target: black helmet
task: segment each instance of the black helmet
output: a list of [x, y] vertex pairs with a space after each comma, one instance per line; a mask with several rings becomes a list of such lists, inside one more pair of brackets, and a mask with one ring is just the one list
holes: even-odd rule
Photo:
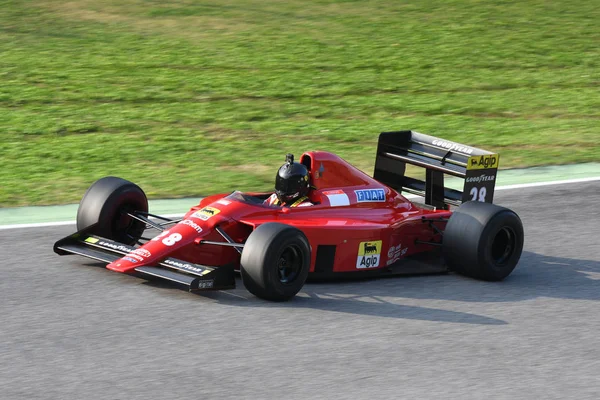
[[295, 200], [307, 194], [310, 186], [308, 169], [302, 164], [295, 162], [292, 154], [286, 154], [286, 163], [281, 166], [276, 177], [275, 192], [279, 200], [283, 203], [287, 203], [293, 200]]

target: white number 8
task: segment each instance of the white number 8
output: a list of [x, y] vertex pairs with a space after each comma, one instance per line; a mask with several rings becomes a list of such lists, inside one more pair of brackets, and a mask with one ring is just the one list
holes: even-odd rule
[[[162, 240], [162, 243], [166, 245], [167, 246], [171, 246], [182, 239], [182, 235], [178, 233], [173, 233], [167, 237]], [[166, 230], [151, 240], [156, 241], [157, 241], [162, 237], [163, 237], [169, 233], [169, 232], [170, 231]]]
[[485, 202], [485, 198], [487, 192], [485, 187], [482, 187], [478, 189], [477, 187], [473, 187], [470, 192], [471, 197], [472, 195], [472, 200], [475, 201]]
[[162, 240], [162, 243], [168, 246], [171, 246], [182, 239], [182, 235], [178, 233], [173, 233], [166, 238]]

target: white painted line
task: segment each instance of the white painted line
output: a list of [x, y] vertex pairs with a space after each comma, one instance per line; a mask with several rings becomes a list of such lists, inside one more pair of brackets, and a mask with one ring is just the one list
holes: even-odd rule
[[[26, 228], [51, 227], [56, 226], [75, 225], [77, 221], [74, 220], [70, 221], [64, 221], [52, 222], [36, 223], [20, 224], [4, 225], [0, 225], [0, 230], [4, 230]], [[186, 214], [166, 214], [162, 217], [169, 218], [179, 218], [184, 216]]]
[[24, 224], [2, 225], [0, 225], [0, 230], [16, 229], [23, 228], [28, 228], [47, 227], [56, 226], [71, 225], [75, 225], [75, 221], [61, 221], [57, 222], [35, 223]]
[[533, 183], [517, 184], [507, 185], [496, 187], [496, 190], [506, 190], [515, 189], [536, 187], [556, 185], [576, 183], [580, 183], [600, 180], [600, 177], [592, 177], [588, 178], [583, 178], [563, 180], [556, 181], [538, 182]]
[[[539, 182], [499, 186], [494, 189], [496, 190], [506, 190], [528, 188], [547, 186], [567, 184], [580, 183], [595, 181], [600, 181], [600, 177], [591, 177], [587, 178], [570, 179], [555, 181]], [[61, 226], [75, 224], [75, 221], [60, 221], [56, 222], [34, 223], [24, 224], [0, 225], [0, 230], [18, 229], [25, 228], [35, 228], [46, 227]], [[180, 218], [185, 214], [168, 214], [163, 216], [167, 218]], [[407, 195], [406, 198], [411, 199], [418, 198], [421, 196], [411, 195]]]

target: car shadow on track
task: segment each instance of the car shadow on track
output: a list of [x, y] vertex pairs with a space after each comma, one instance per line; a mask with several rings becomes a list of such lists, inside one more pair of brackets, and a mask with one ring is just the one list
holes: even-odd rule
[[[501, 282], [490, 282], [480, 281], [452, 273], [444, 275], [405, 277], [392, 277], [362, 282], [325, 286], [325, 292], [331, 294], [347, 293], [355, 288], [363, 296], [396, 296], [413, 299], [445, 300], [467, 302], [510, 302], [528, 300], [533, 298], [544, 297], [564, 299], [600, 300], [600, 261], [554, 257], [525, 251], [522, 256], [520, 263], [510, 276]], [[308, 286], [319, 293], [319, 283]]]
[[[292, 300], [285, 302], [270, 302], [257, 298], [245, 290], [241, 279], [236, 278], [237, 289], [222, 291], [207, 291], [195, 293], [198, 297], [221, 305], [241, 307], [260, 308], [272, 308], [307, 309], [359, 315], [390, 318], [486, 325], [505, 325], [506, 321], [472, 313], [468, 313], [446, 309], [402, 304], [397, 303], [403, 299], [390, 293], [386, 294], [370, 295], [360, 293], [363, 285], [382, 280], [372, 279], [368, 281], [355, 282], [351, 284], [358, 285], [350, 288], [342, 282], [329, 283], [325, 285], [317, 284], [307, 284], [303, 290]], [[162, 281], [146, 281], [146, 285], [163, 288], [177, 288]]]
[[[439, 276], [428, 282], [426, 277], [419, 277], [419, 285], [413, 285], [410, 279], [406, 280], [397, 280], [394, 284], [395, 288], [401, 292], [400, 296], [418, 299], [434, 299], [473, 302], [510, 302], [527, 300], [542, 297], [565, 299], [600, 300], [600, 261], [555, 257], [525, 251], [522, 256], [519, 264], [510, 276], [501, 282], [485, 282], [450, 273], [447, 277]], [[377, 288], [373, 286], [372, 291], [376, 292]]]
[[[258, 299], [246, 291], [241, 280], [237, 278], [237, 290], [197, 293], [199, 298], [227, 306], [277, 308], [303, 308], [360, 315], [365, 316], [488, 325], [504, 325], [505, 321], [487, 316], [451, 310], [451, 304], [436, 307], [415, 305], [414, 300], [443, 300], [463, 302], [515, 302], [541, 297], [594, 300], [600, 300], [600, 262], [596, 261], [552, 257], [524, 251], [520, 264], [512, 275], [502, 282], [484, 282], [454, 274], [443, 274], [424, 276], [378, 278], [337, 282], [307, 283], [299, 294], [289, 302], [275, 303]], [[166, 288], [169, 284], [149, 280], [146, 284]]]
[[[503, 302], [520, 301], [540, 297], [547, 297], [565, 299], [600, 300], [600, 261], [554, 257], [525, 251], [522, 256], [520, 263], [510, 276], [501, 282], [488, 282], [480, 281], [452, 273], [444, 275], [398, 278], [394, 277], [379, 279], [379, 285], [371, 281], [361, 287], [361, 294], [369, 296], [387, 296], [394, 295], [407, 298], [420, 299], [432, 299], [458, 301], [491, 302]], [[326, 287], [328, 293], [336, 293], [340, 290], [348, 291], [339, 287]]]

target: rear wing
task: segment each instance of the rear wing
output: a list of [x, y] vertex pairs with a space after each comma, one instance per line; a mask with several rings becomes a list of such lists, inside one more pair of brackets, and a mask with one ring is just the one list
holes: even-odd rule
[[[473, 200], [492, 203], [499, 160], [499, 155], [488, 151], [412, 131], [382, 132], [379, 137], [375, 165], [374, 178], [382, 183], [397, 190], [425, 197], [425, 204], [440, 208], [448, 208], [448, 205], [459, 205], [464, 202]], [[462, 191], [445, 187], [444, 180], [445, 174], [464, 179], [464, 185]], [[426, 169], [425, 180], [405, 176], [407, 163]]]

